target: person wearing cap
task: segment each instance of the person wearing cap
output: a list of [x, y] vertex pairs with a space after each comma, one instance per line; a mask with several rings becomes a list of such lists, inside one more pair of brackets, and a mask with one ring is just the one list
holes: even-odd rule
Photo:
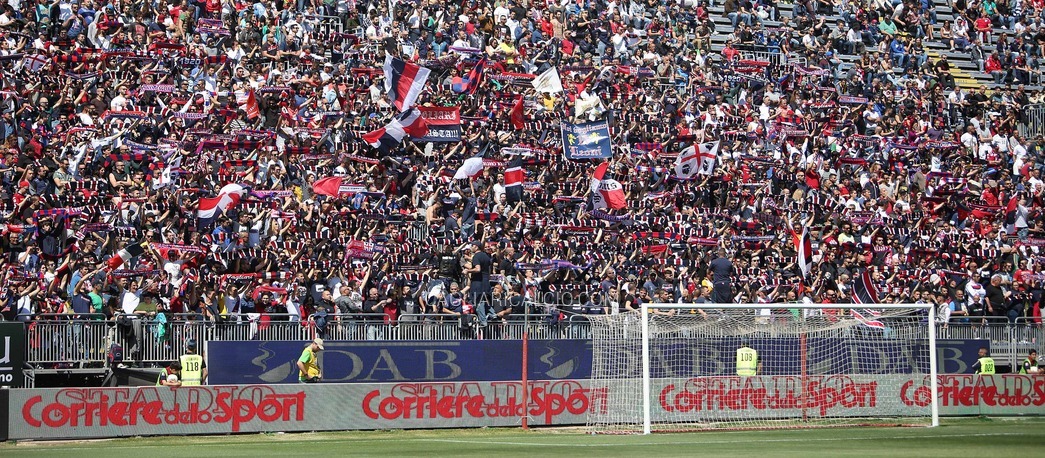
[[198, 386], [206, 382], [208, 372], [204, 358], [197, 353], [197, 343], [194, 339], [190, 339], [186, 344], [186, 353], [180, 356], [179, 361], [181, 368], [181, 386]]
[[324, 350], [324, 341], [320, 338], [316, 338], [308, 345], [304, 349], [296, 364], [299, 370], [299, 383], [317, 383], [321, 380], [322, 374], [318, 364], [318, 352]]

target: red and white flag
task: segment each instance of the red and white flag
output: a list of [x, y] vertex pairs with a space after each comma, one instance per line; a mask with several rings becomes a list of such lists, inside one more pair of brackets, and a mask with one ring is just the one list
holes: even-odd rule
[[504, 183], [507, 202], [510, 205], [521, 201], [523, 197], [523, 182], [525, 178], [525, 172], [522, 166], [522, 158], [517, 155], [509, 164], [504, 173]]
[[712, 175], [716, 165], [717, 156], [720, 144], [720, 141], [702, 143], [698, 145], [699, 159], [699, 170], [697, 173], [701, 175]]
[[34, 73], [39, 72], [50, 60], [48, 57], [42, 54], [32, 54], [24, 57], [23, 64], [25, 68]]
[[248, 119], [254, 119], [260, 117], [260, 109], [259, 104], [256, 97], [255, 91], [251, 89], [248, 94], [245, 106], [245, 109]]
[[131, 244], [118, 251], [115, 255], [108, 260], [106, 264], [110, 270], [117, 270], [125, 263], [144, 253], [144, 247], [140, 242], [135, 244]]
[[593, 196], [593, 206], [597, 209], [622, 209], [627, 207], [625, 196], [622, 185], [617, 180], [605, 177], [608, 169], [609, 162], [598, 165], [594, 172], [591, 181], [591, 189]]
[[524, 103], [523, 96], [519, 95], [516, 99], [510, 112], [510, 119], [511, 123], [516, 130], [522, 130], [525, 128], [525, 124]]
[[335, 176], [333, 177], [326, 177], [315, 181], [312, 185], [312, 189], [314, 194], [334, 197], [338, 197], [340, 193], [340, 190], [343, 179], [342, 177]]
[[217, 197], [211, 198], [201, 198], [198, 205], [197, 215], [201, 225], [206, 225], [213, 221], [219, 214], [224, 212], [238, 204], [242, 197], [246, 192], [245, 188], [238, 184], [228, 184], [220, 190]]
[[698, 154], [695, 146], [691, 145], [680, 152], [676, 159], [675, 166], [675, 172], [677, 177], [685, 179], [690, 178], [698, 172], [700, 163], [700, 155]]
[[797, 264], [804, 280], [809, 275], [812, 264], [812, 249], [811, 238], [806, 227], [803, 227], [801, 235], [793, 230], [791, 231], [798, 255], [798, 260]]
[[392, 120], [385, 126], [376, 130], [363, 135], [363, 139], [372, 146], [386, 153], [401, 142], [405, 137], [420, 138], [428, 134], [428, 126], [418, 109], [414, 108], [403, 113]]
[[477, 156], [467, 159], [456, 172], [453, 179], [470, 179], [481, 174], [485, 166], [482, 158]]
[[385, 88], [389, 98], [395, 107], [401, 111], [405, 111], [412, 107], [423, 88], [430, 74], [430, 70], [394, 57], [387, 53], [383, 69], [385, 78]]

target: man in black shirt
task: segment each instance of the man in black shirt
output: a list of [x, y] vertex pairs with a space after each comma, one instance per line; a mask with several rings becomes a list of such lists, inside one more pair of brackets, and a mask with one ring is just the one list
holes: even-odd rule
[[1008, 298], [1011, 292], [1004, 291], [1001, 285], [1003, 278], [1000, 274], [995, 274], [991, 279], [990, 283], [984, 287], [985, 293], [985, 303], [987, 307], [987, 314], [994, 316], [1006, 316], [1008, 311]]
[[365, 313], [364, 320], [367, 321], [366, 330], [366, 340], [383, 340], [380, 323], [382, 319], [378, 314], [384, 313], [384, 306], [391, 300], [383, 298], [376, 287], [371, 287], [366, 298], [363, 302], [363, 312]]
[[493, 253], [496, 247], [496, 243], [488, 242], [485, 246], [484, 250], [478, 251], [472, 256], [472, 268], [465, 270], [470, 277], [470, 301], [475, 308], [478, 321], [480, 326], [485, 326], [489, 318], [495, 317], [490, 305], [490, 276], [492, 272], [493, 258]]
[[718, 257], [711, 261], [709, 268], [713, 275], [712, 280], [714, 285], [711, 297], [713, 303], [721, 304], [732, 303], [732, 290], [730, 280], [733, 270], [732, 262], [727, 258], [725, 249], [720, 248], [718, 252]]

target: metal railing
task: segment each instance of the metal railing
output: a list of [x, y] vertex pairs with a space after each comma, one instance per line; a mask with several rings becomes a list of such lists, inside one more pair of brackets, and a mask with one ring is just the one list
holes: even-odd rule
[[[395, 341], [418, 340], [519, 339], [527, 329], [531, 339], [590, 339], [590, 322], [582, 315], [569, 316], [563, 321], [551, 322], [542, 315], [531, 315], [527, 322], [517, 315], [505, 320], [493, 320], [485, 326], [463, 325], [459, 317], [445, 314], [405, 314], [392, 321], [381, 314], [327, 315], [325, 327], [316, 325], [316, 315], [301, 321], [296, 315], [274, 315], [246, 314], [227, 318], [221, 323], [193, 319], [193, 315], [175, 316], [164, 324], [149, 317], [125, 319], [72, 319], [57, 315], [41, 316], [27, 325], [26, 362], [42, 368], [105, 365], [111, 344], [118, 344], [123, 348], [124, 360], [149, 364], [163, 364], [174, 360], [185, 351], [184, 343], [193, 338], [201, 347], [207, 342], [229, 340], [277, 341], [282, 340], [307, 341], [319, 336], [331, 340], [391, 340]], [[1007, 320], [990, 318], [986, 324], [966, 323], [952, 319], [950, 323], [937, 325], [938, 339], [985, 339], [991, 342], [992, 355], [999, 364], [1015, 367], [1029, 351], [1045, 342], [1045, 327], [1029, 318], [1021, 318], [1011, 325]]]
[[1021, 121], [1018, 126], [1018, 130], [1024, 137], [1029, 138], [1045, 135], [1045, 104], [1028, 105], [1023, 107], [1022, 112]]

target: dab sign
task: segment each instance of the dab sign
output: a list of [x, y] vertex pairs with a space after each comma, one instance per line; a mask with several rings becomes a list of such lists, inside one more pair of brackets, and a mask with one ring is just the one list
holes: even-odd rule
[[24, 381], [23, 372], [25, 341], [25, 329], [23, 323], [0, 322], [0, 389], [11, 388], [21, 388]]

